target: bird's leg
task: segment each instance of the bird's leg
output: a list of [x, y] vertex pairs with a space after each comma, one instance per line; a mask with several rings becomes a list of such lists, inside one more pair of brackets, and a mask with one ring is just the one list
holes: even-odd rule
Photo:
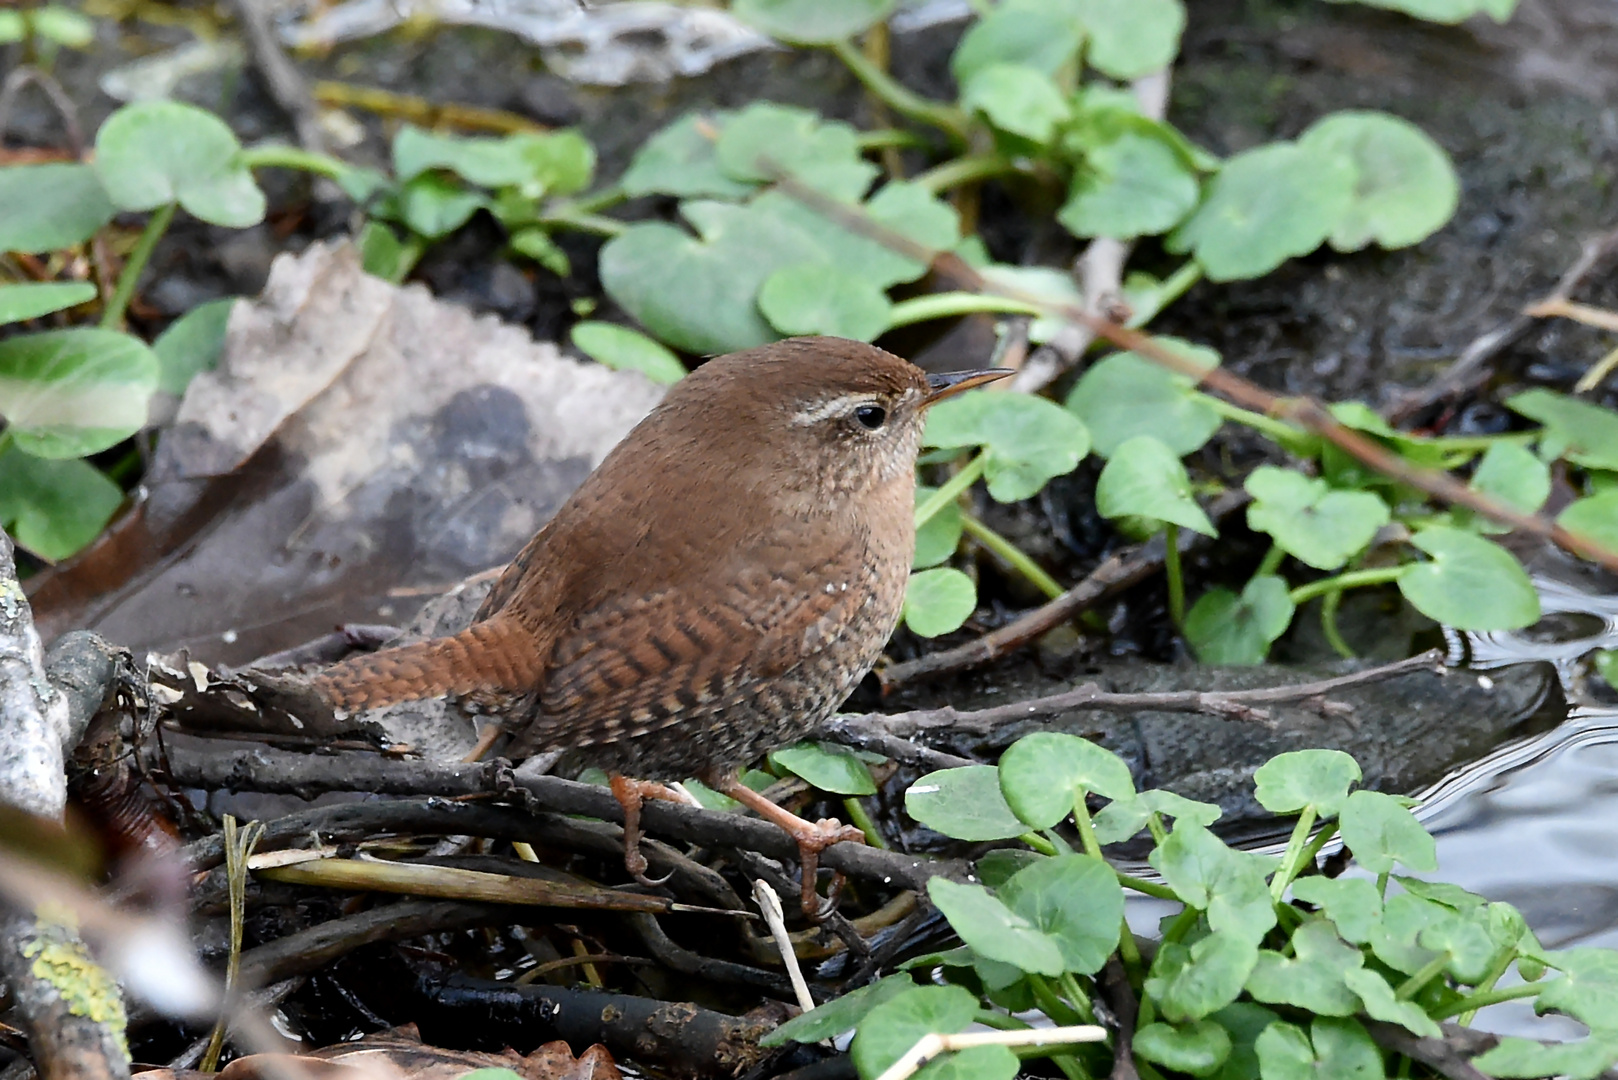
[[609, 774], [611, 792], [624, 810], [623, 832], [625, 853], [624, 860], [626, 869], [638, 883], [652, 887], [660, 886], [668, 881], [673, 873], [659, 880], [646, 877], [648, 863], [640, 851], [641, 830], [640, 818], [643, 801], [649, 798], [681, 803], [685, 803], [689, 800], [663, 784], [629, 778], [614, 772]]
[[735, 773], [704, 778], [710, 787], [744, 804], [788, 833], [798, 845], [801, 862], [801, 906], [806, 918], [818, 923], [823, 916], [816, 886], [819, 853], [839, 842], [846, 841], [865, 843], [865, 836], [861, 830], [830, 817], [813, 823], [791, 813], [740, 782]]

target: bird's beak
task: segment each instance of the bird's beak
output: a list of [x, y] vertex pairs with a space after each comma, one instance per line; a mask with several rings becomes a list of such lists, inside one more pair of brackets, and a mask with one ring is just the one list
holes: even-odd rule
[[942, 373], [928, 373], [927, 380], [931, 391], [922, 403], [924, 408], [966, 391], [1015, 374], [1012, 369], [988, 369], [984, 370]]

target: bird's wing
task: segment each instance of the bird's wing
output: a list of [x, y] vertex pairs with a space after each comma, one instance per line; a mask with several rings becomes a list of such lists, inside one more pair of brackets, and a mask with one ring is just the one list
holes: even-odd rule
[[671, 589], [623, 601], [605, 603], [581, 617], [558, 642], [535, 703], [535, 712], [518, 741], [530, 748], [560, 745], [579, 747], [619, 741], [715, 713], [743, 700], [763, 681], [779, 676], [835, 640], [868, 594], [872, 583], [832, 581], [832, 588], [805, 589], [804, 581], [826, 581], [816, 567], [794, 566], [786, 570], [745, 569], [720, 588]]

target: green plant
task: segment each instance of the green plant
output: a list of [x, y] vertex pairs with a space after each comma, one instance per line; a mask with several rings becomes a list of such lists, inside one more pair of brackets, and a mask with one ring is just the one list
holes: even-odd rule
[[[1440, 1020], [1467, 1020], [1483, 1005], [1530, 997], [1538, 1011], [1564, 1013], [1591, 1027], [1587, 1039], [1553, 1046], [1509, 1037], [1473, 1064], [1493, 1077], [1595, 1076], [1618, 1058], [1618, 952], [1591, 948], [1545, 951], [1515, 909], [1448, 884], [1396, 873], [1436, 871], [1435, 843], [1401, 798], [1355, 788], [1361, 773], [1352, 758], [1337, 751], [1308, 750], [1280, 755], [1255, 772], [1256, 797], [1271, 812], [1298, 818], [1280, 858], [1232, 850], [1210, 830], [1221, 810], [1165, 791], [1135, 791], [1127, 766], [1113, 754], [1076, 736], [1040, 732], [1012, 744], [996, 766], [974, 766], [924, 775], [906, 793], [907, 812], [944, 835], [967, 841], [1022, 840], [1024, 847], [993, 850], [976, 861], [974, 882], [933, 878], [927, 892], [964, 944], [907, 961], [905, 970], [793, 1019], [766, 1038], [765, 1043], [810, 1042], [854, 1029], [851, 1054], [863, 1080], [873, 1080], [924, 1034], [957, 1032], [974, 1023], [1000, 1029], [1027, 1028], [1030, 1010], [1060, 1025], [1093, 1022], [1100, 999], [1117, 1015], [1123, 996], [1139, 1004], [1131, 1050], [1141, 1077], [1184, 1076], [1289, 1080], [1310, 1075], [1427, 1076], [1428, 1068], [1378, 1044], [1363, 1021], [1382, 1021], [1419, 1036], [1438, 1037]], [[1012, 1078], [1021, 1058], [1044, 1057], [1074, 1079], [1110, 1075], [1117, 1046], [1110, 1043], [968, 1050], [931, 1063], [923, 1075]], [[1178, 903], [1154, 941], [1138, 940], [1123, 920], [1126, 891]], [[1123, 874], [1102, 858], [1102, 845], [1131, 839], [1148, 833], [1155, 882]], [[1319, 856], [1335, 837], [1351, 851], [1360, 872], [1332, 878], [1318, 873]], [[1129, 986], [1102, 989], [1101, 971], [1116, 962]], [[1513, 967], [1522, 982], [1500, 986]]]

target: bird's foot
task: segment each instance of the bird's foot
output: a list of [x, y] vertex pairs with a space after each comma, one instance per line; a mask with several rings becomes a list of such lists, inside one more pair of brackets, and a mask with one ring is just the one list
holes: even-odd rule
[[684, 803], [690, 799], [659, 783], [629, 778], [613, 772], [609, 777], [611, 792], [624, 810], [624, 861], [626, 869], [636, 882], [649, 887], [657, 887], [664, 884], [673, 876], [673, 872], [661, 878], [651, 878], [646, 875], [648, 864], [640, 849], [642, 834], [640, 827], [641, 809], [645, 798]]
[[744, 785], [732, 775], [710, 785], [754, 810], [786, 831], [798, 846], [801, 863], [801, 906], [804, 914], [811, 922], [818, 923], [835, 909], [837, 895], [840, 890], [840, 874], [834, 882], [824, 905], [816, 890], [819, 854], [835, 844], [844, 841], [866, 843], [865, 835], [859, 828], [844, 824], [832, 817], [812, 822], [795, 815]]

